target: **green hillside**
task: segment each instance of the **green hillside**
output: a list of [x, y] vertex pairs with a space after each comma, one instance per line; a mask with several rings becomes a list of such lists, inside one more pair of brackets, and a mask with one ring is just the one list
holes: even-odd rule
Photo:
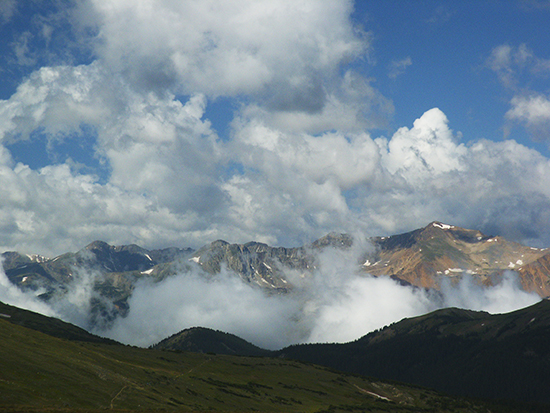
[[271, 412], [374, 411], [399, 412], [489, 412], [486, 404], [442, 396], [430, 390], [374, 380], [340, 373], [312, 365], [281, 359], [258, 357], [241, 357], [152, 350], [113, 344], [95, 343], [57, 338], [10, 322], [7, 317], [1, 316], [0, 324], [0, 412], [57, 412], [76, 411], [97, 412], [112, 409], [119, 411], [218, 411], [237, 412], [256, 411]]
[[84, 341], [96, 343], [104, 343], [119, 344], [112, 340], [94, 335], [81, 328], [53, 317], [49, 317], [0, 302], [0, 317], [14, 324], [20, 325], [31, 329], [39, 331], [54, 337], [77, 341]]

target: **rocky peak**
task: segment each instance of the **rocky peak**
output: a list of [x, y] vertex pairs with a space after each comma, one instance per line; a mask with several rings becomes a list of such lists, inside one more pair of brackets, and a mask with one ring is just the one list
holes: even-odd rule
[[327, 247], [342, 248], [348, 248], [352, 246], [353, 242], [353, 237], [348, 234], [331, 232], [325, 236], [313, 242], [311, 245], [312, 248], [319, 249]]

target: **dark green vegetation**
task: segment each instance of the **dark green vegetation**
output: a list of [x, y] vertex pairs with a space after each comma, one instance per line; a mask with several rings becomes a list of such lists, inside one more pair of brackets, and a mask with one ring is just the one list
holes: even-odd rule
[[[4, 306], [0, 321], [0, 411], [13, 412], [57, 412], [76, 411], [97, 412], [111, 409], [117, 411], [226, 411], [237, 412], [254, 411], [277, 412], [456, 412], [525, 411], [498, 407], [480, 402], [443, 396], [429, 390], [345, 374], [308, 364], [288, 360], [262, 357], [242, 357], [163, 351], [84, 341], [72, 341], [51, 336], [11, 322], [12, 317], [24, 322], [28, 312]], [[41, 328], [45, 331], [59, 331], [59, 328]], [[47, 324], [52, 320], [44, 317], [43, 322]]]
[[162, 350], [173, 350], [232, 355], [257, 356], [265, 356], [271, 354], [270, 351], [260, 348], [232, 334], [201, 327], [197, 327], [184, 330], [165, 339], [153, 346], [151, 348]]
[[550, 403], [550, 301], [544, 300], [533, 306], [507, 314], [491, 315], [487, 313], [455, 309], [444, 309], [422, 316], [403, 320], [353, 342], [344, 344], [321, 344], [292, 346], [282, 350], [275, 355], [324, 365], [344, 371], [406, 382], [429, 387], [452, 394], [498, 399]]

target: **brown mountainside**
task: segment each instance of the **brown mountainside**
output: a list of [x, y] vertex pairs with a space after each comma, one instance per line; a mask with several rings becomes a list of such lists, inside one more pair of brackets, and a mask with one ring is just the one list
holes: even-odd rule
[[375, 252], [367, 256], [363, 265], [364, 271], [376, 276], [388, 276], [416, 286], [427, 288], [439, 288], [443, 278], [450, 278], [456, 281], [466, 274], [470, 275], [481, 284], [488, 286], [498, 283], [506, 270], [518, 272], [523, 288], [527, 291], [533, 291], [544, 297], [550, 296], [550, 251], [521, 245], [498, 236], [487, 236], [479, 231], [462, 228], [437, 222], [433, 222], [424, 228], [407, 233], [386, 237], [374, 237]]

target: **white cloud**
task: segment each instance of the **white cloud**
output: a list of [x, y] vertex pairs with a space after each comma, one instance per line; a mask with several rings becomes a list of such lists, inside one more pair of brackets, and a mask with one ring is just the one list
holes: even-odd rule
[[101, 1], [84, 5], [93, 9], [99, 33], [97, 51], [102, 60], [112, 67], [128, 73], [136, 84], [147, 89], [172, 88], [188, 94], [200, 92], [211, 96], [249, 94], [264, 95], [268, 104], [286, 110], [290, 107], [307, 111], [317, 111], [322, 107], [324, 99], [322, 79], [333, 76], [341, 63], [359, 56], [368, 48], [368, 41], [352, 27], [349, 18], [353, 6], [351, 1], [260, 1], [200, 1], [148, 0], [137, 3], [130, 1]]
[[[467, 151], [465, 147], [456, 143], [451, 131], [448, 127], [448, 121], [445, 115], [439, 109], [435, 108], [428, 111], [415, 121], [411, 130], [405, 127], [398, 130], [387, 144], [388, 153], [384, 155], [383, 162], [388, 171], [393, 174], [400, 170], [403, 177], [413, 184], [446, 172], [462, 170], [462, 159]], [[385, 141], [379, 140], [380, 145], [385, 145]]]
[[533, 51], [524, 43], [517, 47], [513, 47], [507, 44], [503, 44], [493, 48], [486, 62], [487, 66], [496, 73], [500, 81], [505, 87], [514, 89], [518, 87], [522, 73], [527, 70], [533, 72], [534, 68], [540, 65], [543, 61], [535, 56]]
[[491, 287], [482, 287], [476, 284], [474, 280], [469, 276], [463, 277], [457, 285], [452, 286], [448, 279], [442, 284], [443, 306], [448, 307], [456, 307], [489, 312], [493, 314], [509, 312], [532, 305], [541, 300], [536, 293], [529, 293], [522, 290], [517, 275], [511, 271], [505, 273], [502, 280], [496, 285]]
[[279, 128], [267, 117], [244, 113], [234, 122], [231, 141], [219, 142], [203, 114], [208, 101], [199, 93], [182, 103], [173, 96], [137, 93], [124, 80], [96, 63], [87, 66], [44, 68], [30, 76], [10, 99], [0, 102], [1, 136], [5, 143], [31, 137], [34, 130], [43, 130], [50, 139], [78, 139], [78, 125], [89, 124], [96, 133], [95, 155], [109, 164], [110, 174], [104, 184], [95, 177], [71, 169], [69, 162], [36, 170], [13, 162], [7, 149], [3, 149], [1, 217], [4, 248], [49, 254], [77, 249], [97, 238], [113, 243], [137, 243], [148, 247], [173, 245], [198, 246], [221, 237], [237, 243], [255, 240], [289, 246], [303, 244], [332, 231], [364, 230], [367, 235], [378, 235], [414, 229], [436, 219], [506, 235], [516, 240], [534, 240], [541, 245], [548, 241], [549, 160], [514, 141], [498, 142], [481, 141], [466, 147], [450, 129], [445, 115], [438, 109], [429, 110], [409, 128], [401, 128], [390, 138], [373, 139], [362, 131], [310, 133]]
[[276, 349], [288, 343], [298, 341], [300, 332], [292, 330], [292, 320], [298, 311], [297, 303], [285, 296], [267, 296], [260, 290], [242, 282], [237, 275], [224, 272], [209, 279], [197, 270], [190, 273], [177, 275], [155, 284], [138, 284], [130, 300], [130, 311], [128, 317], [117, 319], [112, 329], [100, 332], [123, 342], [144, 346], [149, 346], [183, 329], [199, 326], [217, 329], [244, 337], [265, 348]]
[[[382, 124], [392, 106], [373, 86], [372, 81], [345, 67], [346, 62], [369, 50], [368, 40], [358, 35], [349, 20], [352, 3], [314, 2], [244, 3], [147, 1], [141, 2], [81, 2], [78, 11], [90, 10], [89, 16], [74, 14], [85, 24], [94, 24], [98, 30], [97, 60], [89, 65], [44, 67], [31, 74], [8, 100], [0, 101], [0, 129], [2, 172], [0, 228], [5, 249], [19, 248], [45, 254], [74, 250], [97, 238], [113, 243], [137, 243], [148, 247], [172, 245], [199, 246], [220, 237], [239, 243], [254, 239], [285, 246], [301, 245], [330, 231], [362, 230], [370, 236], [414, 229], [436, 219], [511, 236], [516, 240], [548, 241], [548, 158], [513, 141], [461, 143], [441, 110], [433, 108], [389, 138], [372, 138], [364, 129]], [[36, 170], [14, 162], [8, 150], [12, 142], [39, 134], [54, 142], [82, 138], [81, 125], [89, 126], [95, 156], [109, 173], [101, 180], [73, 169], [70, 160]], [[244, 103], [233, 122], [230, 140], [220, 141], [204, 116], [211, 95], [242, 95]], [[504, 72], [541, 61], [526, 47], [503, 47], [495, 49], [492, 64], [495, 70]], [[537, 126], [545, 115], [547, 99], [539, 94], [537, 100], [516, 100], [509, 119]], [[240, 54], [245, 66], [213, 64], [217, 59]], [[308, 97], [302, 105], [277, 105], [295, 93]], [[186, 71], [171, 61], [177, 57], [189, 59]], [[283, 93], [273, 102], [265, 98], [274, 90]], [[178, 99], [171, 91], [198, 92]], [[239, 83], [242, 74], [250, 76], [249, 84]], [[312, 91], [321, 84], [320, 101]], [[257, 63], [258, 68], [246, 69], [249, 61]], [[322, 106], [307, 103], [310, 97]]]
[[[550, 104], [547, 96], [532, 89], [533, 80], [546, 79], [550, 73], [550, 59], [539, 58], [526, 44], [522, 44], [517, 47], [513, 47], [509, 45], [501, 45], [494, 48], [487, 60], [487, 66], [496, 73], [503, 86], [514, 93], [510, 101], [511, 108], [506, 112], [505, 117], [509, 122], [523, 124], [535, 140], [546, 140], [550, 138], [548, 130], [550, 115]], [[509, 130], [512, 125], [506, 125], [505, 130]]]
[[546, 96], [540, 95], [518, 96], [513, 97], [510, 103], [512, 107], [505, 115], [507, 119], [523, 123], [531, 132], [535, 138], [542, 139], [546, 139], [550, 138], [550, 101]]
[[[113, 240], [118, 238], [113, 231], [125, 227], [123, 238], [145, 243], [179, 239], [181, 231], [186, 228], [189, 233], [211, 232], [210, 223], [199, 219], [197, 215], [214, 213], [224, 201], [224, 193], [219, 189], [218, 174], [224, 159], [208, 121], [201, 120], [206, 102], [203, 95], [193, 96], [184, 104], [169, 95], [161, 99], [153, 94], [142, 95], [133, 92], [120, 77], [106, 70], [97, 62], [88, 66], [42, 68], [19, 86], [16, 93], [8, 100], [0, 102], [0, 139], [8, 144], [19, 139], [31, 139], [34, 131], [44, 133], [50, 141], [80, 139], [80, 124], [89, 125], [97, 135], [94, 155], [108, 163], [110, 174], [107, 184], [99, 184], [97, 177], [70, 170], [71, 161], [34, 171], [22, 164], [14, 165], [8, 152], [3, 148], [3, 189], [6, 193], [0, 204], [5, 213], [6, 227], [5, 246], [28, 248], [45, 242], [46, 233], [66, 238], [42, 244], [43, 253], [52, 252], [49, 247], [58, 244], [55, 252], [60, 253], [64, 247], [72, 250], [83, 246], [97, 237]], [[156, 222], [160, 227], [154, 225], [149, 229], [148, 221]], [[80, 241], [75, 246], [73, 236]]]
[[412, 65], [412, 60], [410, 56], [400, 60], [395, 60], [390, 63], [388, 77], [394, 79], [403, 74], [404, 74], [407, 68]]

